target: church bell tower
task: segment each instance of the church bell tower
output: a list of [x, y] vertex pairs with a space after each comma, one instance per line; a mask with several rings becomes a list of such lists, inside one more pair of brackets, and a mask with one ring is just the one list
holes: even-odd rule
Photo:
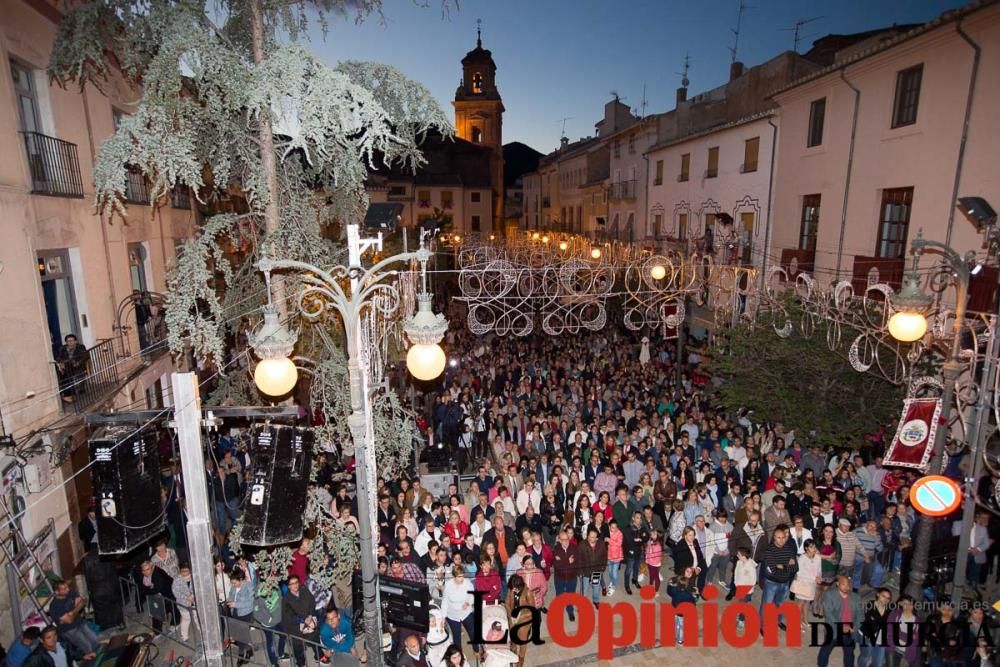
[[467, 141], [487, 147], [492, 151], [490, 169], [493, 194], [494, 228], [500, 228], [503, 223], [503, 202], [504, 198], [502, 120], [504, 108], [496, 83], [496, 65], [489, 50], [482, 48], [481, 29], [477, 27], [477, 46], [462, 59], [463, 78], [456, 92], [453, 104], [455, 109], [455, 130], [458, 137]]

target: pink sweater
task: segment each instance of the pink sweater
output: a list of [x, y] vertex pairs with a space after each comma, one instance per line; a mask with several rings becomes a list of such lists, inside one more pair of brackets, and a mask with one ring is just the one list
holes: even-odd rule
[[619, 530], [610, 535], [608, 542], [608, 562], [619, 562], [623, 561], [623, 533]]
[[648, 566], [660, 567], [662, 563], [662, 545], [657, 541], [649, 541], [646, 546], [646, 552], [645, 561]]

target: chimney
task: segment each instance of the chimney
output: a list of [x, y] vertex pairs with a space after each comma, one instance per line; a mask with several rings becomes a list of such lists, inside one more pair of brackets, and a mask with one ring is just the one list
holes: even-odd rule
[[679, 104], [686, 101], [687, 97], [687, 87], [678, 87], [676, 90], [676, 103]]
[[732, 61], [730, 68], [730, 76], [729, 80], [732, 81], [740, 77], [744, 72], [744, 64], [739, 61]]
[[569, 140], [567, 137], [563, 136], [560, 140], [560, 146], [559, 150], [563, 150], [568, 146]]

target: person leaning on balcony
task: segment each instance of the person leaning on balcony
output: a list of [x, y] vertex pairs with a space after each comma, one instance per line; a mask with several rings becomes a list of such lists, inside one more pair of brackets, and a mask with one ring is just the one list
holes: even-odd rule
[[81, 344], [75, 334], [70, 333], [65, 336], [64, 343], [60, 348], [56, 356], [59, 379], [60, 391], [63, 401], [68, 403], [74, 401], [74, 396], [85, 376], [89, 359], [89, 353], [85, 346]]

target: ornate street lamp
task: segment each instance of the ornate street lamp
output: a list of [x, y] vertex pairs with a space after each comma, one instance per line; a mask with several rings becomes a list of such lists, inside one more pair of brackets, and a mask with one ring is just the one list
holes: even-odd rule
[[[415, 260], [420, 263], [423, 281], [416, 314], [406, 322], [404, 329], [413, 346], [407, 356], [408, 366], [416, 378], [427, 379], [437, 377], [444, 368], [445, 358], [439, 344], [447, 328], [447, 320], [431, 311], [432, 296], [426, 290], [426, 266], [431, 256], [422, 239], [418, 251], [401, 253], [377, 262], [369, 268], [362, 267], [361, 255], [372, 246], [381, 252], [382, 236], [372, 239], [360, 239], [358, 224], [347, 225], [349, 264], [326, 270], [300, 261], [261, 259], [257, 264], [269, 284], [272, 270], [297, 270], [304, 288], [297, 301], [300, 314], [306, 319], [317, 320], [332, 310], [339, 314], [344, 324], [352, 412], [347, 419], [355, 449], [356, 484], [359, 507], [359, 535], [365, 633], [364, 642], [371, 665], [382, 665], [382, 626], [377, 584], [376, 545], [372, 528], [376, 526], [376, 466], [370, 381], [381, 376], [381, 369], [373, 369], [370, 364], [381, 357], [368, 347], [377, 343], [367, 340], [363, 332], [370, 318], [391, 316], [400, 303], [399, 287], [389, 280], [398, 274], [388, 266]], [[262, 360], [254, 375], [261, 391], [273, 396], [286, 394], [294, 386], [297, 375], [289, 358], [295, 343], [295, 336], [286, 330], [271, 305], [265, 309], [265, 322], [250, 343]]]
[[292, 390], [297, 381], [298, 373], [294, 363], [290, 358], [297, 340], [297, 335], [289, 330], [280, 322], [277, 310], [270, 302], [264, 309], [264, 317], [262, 325], [252, 336], [250, 342], [260, 360], [254, 371], [254, 381], [259, 390], [270, 396], [284, 396]]
[[[971, 251], [964, 256], [941, 242], [924, 239], [919, 235], [911, 244], [915, 269], [920, 255], [929, 250], [941, 254], [945, 266], [954, 278], [956, 289], [954, 320], [950, 344], [950, 352], [943, 362], [943, 388], [941, 402], [942, 421], [935, 435], [933, 454], [926, 473], [933, 476], [942, 472], [944, 447], [949, 437], [949, 422], [954, 402], [955, 385], [964, 367], [960, 354], [962, 330], [965, 318], [969, 283], [973, 268], [977, 265], [975, 252]], [[902, 342], [912, 342], [921, 339], [928, 328], [924, 313], [931, 299], [920, 291], [915, 270], [906, 277], [906, 285], [897, 296], [892, 298], [892, 304], [899, 309], [890, 319], [888, 326], [890, 334]], [[909, 583], [906, 592], [917, 600], [922, 599], [925, 579], [929, 568], [930, 549], [933, 538], [933, 519], [922, 515], [917, 526]], [[964, 571], [966, 553], [960, 551], [958, 558]], [[954, 591], [959, 594], [961, 584], [956, 580]]]
[[[932, 297], [923, 292], [919, 286], [919, 275], [915, 270], [905, 275], [903, 287], [899, 293], [891, 298], [891, 305], [896, 311], [890, 318], [887, 326], [890, 334], [898, 341], [909, 343], [922, 339], [927, 330], [926, 312], [932, 301]], [[914, 264], [918, 261], [915, 255]]]

